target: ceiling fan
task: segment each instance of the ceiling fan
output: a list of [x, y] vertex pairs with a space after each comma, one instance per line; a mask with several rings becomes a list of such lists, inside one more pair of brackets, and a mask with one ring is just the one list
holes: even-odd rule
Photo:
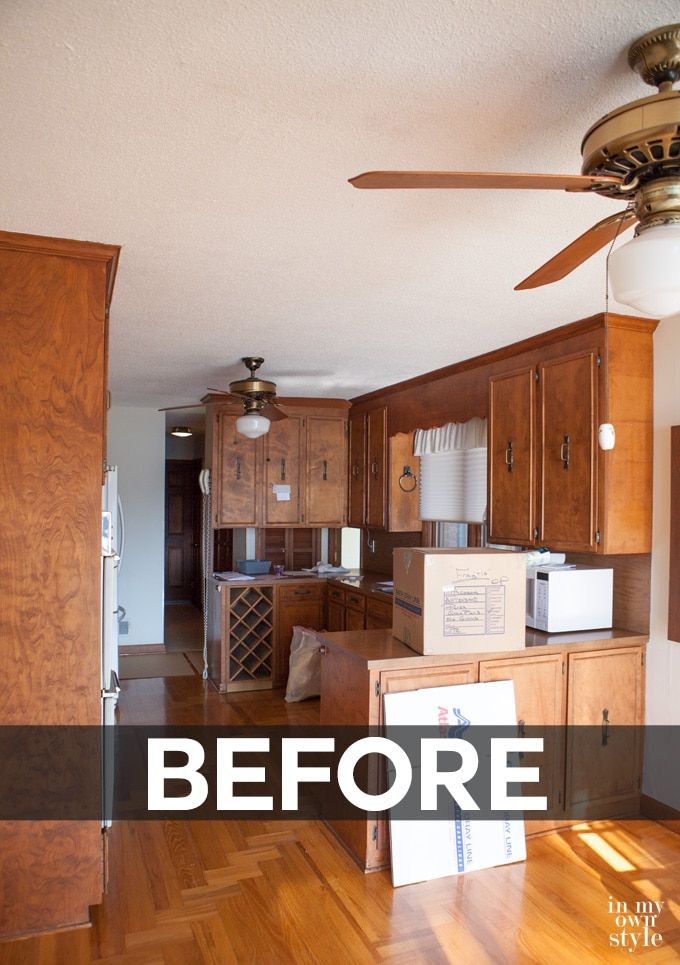
[[515, 291], [539, 287], [561, 279], [637, 222], [635, 238], [612, 253], [608, 267], [615, 299], [651, 315], [663, 317], [680, 311], [680, 92], [672, 87], [680, 77], [680, 23], [652, 30], [629, 47], [628, 63], [647, 83], [658, 88], [656, 94], [625, 104], [602, 117], [588, 129], [581, 146], [583, 159], [581, 175], [421, 171], [371, 171], [349, 179], [355, 188], [551, 189], [572, 192], [591, 192], [628, 202], [627, 207], [601, 220], [516, 286]]
[[[209, 393], [224, 397], [225, 401], [238, 405], [243, 414], [236, 420], [236, 430], [241, 434], [254, 439], [268, 432], [271, 422], [287, 418], [287, 413], [281, 408], [276, 396], [276, 386], [274, 382], [257, 378], [256, 373], [265, 360], [260, 357], [243, 357], [242, 361], [250, 372], [248, 377], [230, 383], [229, 390], [207, 388]], [[159, 411], [170, 411], [189, 408], [194, 406], [179, 406], [163, 409]]]

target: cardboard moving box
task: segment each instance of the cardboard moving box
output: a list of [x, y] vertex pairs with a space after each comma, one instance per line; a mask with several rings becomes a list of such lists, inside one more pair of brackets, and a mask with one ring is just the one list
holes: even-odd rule
[[394, 584], [393, 635], [417, 651], [426, 654], [511, 650], [523, 648], [525, 643], [526, 557], [524, 553], [480, 548], [396, 548], [394, 552]]

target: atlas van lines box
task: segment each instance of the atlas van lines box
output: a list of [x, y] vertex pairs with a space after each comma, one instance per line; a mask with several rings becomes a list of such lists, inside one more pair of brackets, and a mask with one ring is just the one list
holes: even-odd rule
[[526, 558], [524, 553], [478, 548], [396, 548], [394, 552], [394, 578], [393, 635], [418, 652], [424, 654], [511, 650], [525, 647]]

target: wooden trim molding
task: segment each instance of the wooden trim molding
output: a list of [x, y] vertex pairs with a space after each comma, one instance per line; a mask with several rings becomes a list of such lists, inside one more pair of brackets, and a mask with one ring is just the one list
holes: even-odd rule
[[680, 810], [657, 800], [643, 793], [640, 799], [640, 811], [644, 816], [656, 821], [675, 833], [680, 834]]
[[125, 656], [149, 654], [165, 653], [166, 651], [165, 645], [161, 643], [157, 643], [153, 644], [133, 645], [130, 644], [124, 645], [119, 645], [119, 656]]
[[546, 331], [484, 354], [470, 358], [376, 390], [351, 399], [352, 405], [356, 405], [394, 394], [468, 371], [472, 369], [506, 360], [525, 352], [541, 348], [546, 345], [600, 328], [604, 323], [609, 327], [631, 328], [642, 331], [655, 331], [659, 320], [638, 317], [599, 313], [595, 315]]

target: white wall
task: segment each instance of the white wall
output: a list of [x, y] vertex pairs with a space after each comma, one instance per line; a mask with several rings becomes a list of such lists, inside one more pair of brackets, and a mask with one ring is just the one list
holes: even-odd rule
[[[670, 499], [670, 426], [680, 424], [680, 316], [661, 321], [654, 336], [654, 422], [654, 499], [650, 641], [647, 658], [646, 703], [646, 723], [652, 725], [680, 725], [680, 643], [668, 641], [668, 606]], [[680, 807], [680, 777], [677, 766], [669, 766], [662, 742], [657, 747], [648, 741], [645, 757], [643, 792], [654, 798], [675, 807]]]
[[114, 406], [109, 410], [108, 429], [108, 462], [119, 467], [119, 492], [123, 503], [125, 519], [125, 557], [119, 581], [119, 603], [126, 609], [126, 618], [129, 622], [129, 635], [120, 637], [120, 645], [162, 643], [164, 639], [164, 570], [165, 416], [154, 409]]

